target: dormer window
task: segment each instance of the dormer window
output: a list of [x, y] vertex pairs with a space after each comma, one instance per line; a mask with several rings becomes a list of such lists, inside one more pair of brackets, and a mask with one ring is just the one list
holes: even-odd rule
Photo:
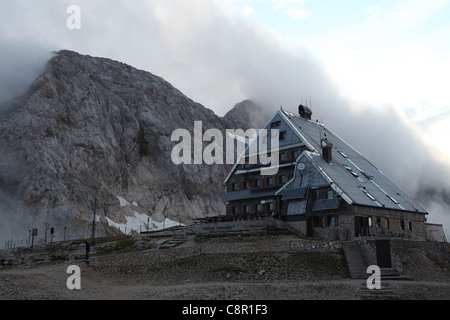
[[348, 157], [345, 153], [339, 150], [337, 150], [343, 157], [347, 159]]
[[361, 191], [366, 194], [366, 196], [374, 202], [377, 206], [382, 207], [382, 204], [373, 196], [365, 189], [364, 188], [360, 188]]
[[358, 173], [354, 171], [351, 167], [344, 165], [343, 167], [352, 174], [352, 176], [356, 178], [357, 180], [361, 182], [365, 182], [359, 175]]

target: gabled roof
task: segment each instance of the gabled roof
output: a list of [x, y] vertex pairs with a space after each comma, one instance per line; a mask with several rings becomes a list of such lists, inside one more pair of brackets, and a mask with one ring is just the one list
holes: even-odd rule
[[[278, 116], [283, 120], [308, 150], [303, 152], [298, 158], [295, 173], [298, 174], [298, 163], [304, 160], [310, 161], [322, 176], [328, 185], [334, 189], [349, 205], [355, 204], [366, 206], [379, 207], [428, 214], [425, 210], [389, 179], [369, 161], [342, 139], [321, 123], [303, 118], [298, 114], [279, 110], [263, 129], [268, 129], [272, 121]], [[325, 138], [333, 144], [332, 153], [333, 162], [329, 163], [321, 156], [320, 139]], [[275, 195], [282, 194], [287, 191], [286, 187], [293, 183], [293, 178], [278, 190]], [[224, 186], [237, 170], [238, 161], [225, 179]], [[246, 198], [246, 193], [237, 193], [233, 198]], [[252, 142], [257, 143], [259, 137]], [[247, 153], [247, 148], [241, 157]]]
[[[258, 132], [258, 134], [256, 138], [252, 140], [249, 144], [245, 149], [243, 153], [239, 155], [237, 160], [228, 174], [223, 183], [223, 186], [227, 184], [229, 180], [236, 171], [241, 160], [247, 156], [248, 156], [250, 146], [254, 143], [258, 143], [260, 136], [261, 132]], [[278, 116], [282, 118], [289, 126], [292, 126], [292, 124], [284, 118], [284, 113], [280, 110], [275, 113], [275, 114], [268, 122], [264, 127], [263, 129], [267, 130], [267, 132], [270, 132], [270, 125], [273, 120]], [[303, 141], [307, 141], [303, 138], [299, 139], [304, 143]], [[295, 127], [291, 127], [291, 130], [295, 131]], [[312, 148], [312, 146], [308, 145], [308, 148]], [[261, 170], [261, 168], [257, 169], [255, 170]]]
[[[297, 161], [300, 162], [303, 157], [307, 157], [321, 173], [336, 191], [341, 191], [344, 199], [350, 204], [357, 204], [367, 206], [382, 207], [399, 210], [403, 210], [412, 212], [427, 213], [423, 208], [412, 199], [400, 188], [396, 185], [371, 163], [357, 151], [326, 127], [322, 124], [302, 118], [298, 115], [293, 113], [281, 111], [284, 117], [291, 125], [297, 135], [308, 141], [313, 150], [303, 152]], [[319, 153], [321, 149], [320, 140], [326, 136], [328, 141], [333, 144], [332, 155], [333, 159], [332, 163], [328, 163]]]

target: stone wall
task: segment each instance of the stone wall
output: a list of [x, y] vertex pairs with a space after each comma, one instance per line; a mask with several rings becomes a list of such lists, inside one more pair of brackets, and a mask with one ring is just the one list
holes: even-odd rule
[[193, 225], [188, 226], [188, 233], [192, 233], [198, 236], [221, 236], [232, 235], [238, 233], [242, 235], [251, 234], [267, 234], [268, 229], [276, 228], [273, 218], [266, 217], [258, 219], [240, 220], [229, 222], [205, 223]]
[[[442, 243], [431, 241], [418, 240], [408, 239], [390, 238], [391, 262], [392, 267], [396, 269], [400, 272], [402, 272], [402, 262], [400, 259], [399, 254], [404, 251], [410, 249], [421, 249], [436, 256], [448, 261], [450, 257], [450, 245], [447, 243]], [[369, 265], [377, 265], [376, 250], [376, 239], [365, 239], [363, 238], [366, 263]]]
[[93, 257], [89, 258], [91, 266], [101, 266], [105, 267], [123, 265], [129, 266], [169, 262], [185, 258], [211, 254], [240, 253], [257, 253], [280, 252], [311, 252], [334, 253], [339, 252], [342, 247], [340, 242], [336, 241], [306, 240], [308, 239], [282, 240], [278, 240], [272, 237], [267, 237], [264, 239], [260, 239], [253, 241], [216, 241], [204, 243], [199, 243], [191, 247], [173, 248], [168, 250], [164, 249], [156, 249], [143, 252]]
[[[422, 215], [411, 213], [405, 213], [401, 216], [397, 214], [395, 215], [381, 216], [373, 215], [369, 214], [380, 214], [380, 212], [371, 210], [369, 212], [363, 211], [359, 212], [355, 211], [356, 212], [340, 214], [329, 214], [335, 218], [336, 226], [327, 226], [327, 215], [317, 216], [321, 221], [320, 226], [314, 228], [314, 237], [318, 237], [327, 240], [339, 240], [344, 241], [353, 239], [358, 236], [355, 233], [355, 217], [364, 217], [368, 218], [369, 224], [367, 230], [369, 236], [386, 236], [417, 239], [426, 239], [427, 237], [425, 224]], [[306, 222], [304, 222], [304, 234], [306, 237]]]
[[[325, 240], [329, 240], [333, 241], [336, 240], [345, 241], [353, 238], [354, 228], [354, 217], [349, 215], [339, 215], [336, 220], [337, 224], [336, 226], [329, 226], [314, 228], [314, 236], [319, 237]], [[326, 219], [326, 217], [323, 218]]]

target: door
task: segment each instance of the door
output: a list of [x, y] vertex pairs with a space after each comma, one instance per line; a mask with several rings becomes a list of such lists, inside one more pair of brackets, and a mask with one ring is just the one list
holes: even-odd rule
[[390, 240], [386, 239], [377, 239], [376, 242], [376, 247], [377, 265], [381, 268], [392, 268], [391, 257], [390, 244]]
[[313, 229], [313, 218], [309, 216], [308, 216], [306, 220], [307, 232], [307, 237], [313, 237], [314, 234]]
[[355, 219], [354, 223], [355, 225], [355, 236], [357, 237], [361, 235], [362, 236], [368, 236], [369, 234], [369, 229], [368, 231], [369, 225], [369, 221], [368, 217], [364, 217], [356, 216]]

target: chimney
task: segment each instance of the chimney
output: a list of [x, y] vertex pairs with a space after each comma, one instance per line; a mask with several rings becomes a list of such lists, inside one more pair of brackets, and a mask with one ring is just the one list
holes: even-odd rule
[[301, 104], [300, 104], [298, 108], [299, 109], [299, 113], [302, 118], [309, 120], [311, 120], [312, 112], [312, 110], [308, 107]]
[[322, 156], [328, 163], [331, 163], [332, 161], [332, 152], [333, 144], [330, 142], [329, 142], [326, 138], [321, 140]]

